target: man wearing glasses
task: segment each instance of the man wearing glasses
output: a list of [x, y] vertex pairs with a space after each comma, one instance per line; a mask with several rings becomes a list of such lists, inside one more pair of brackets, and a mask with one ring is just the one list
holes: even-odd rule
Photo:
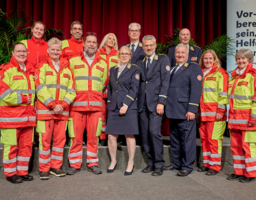
[[62, 55], [64, 58], [68, 58], [73, 55], [76, 54], [81, 54], [79, 53], [83, 52], [83, 46], [84, 42], [82, 37], [83, 33], [83, 25], [78, 21], [74, 21], [71, 25], [71, 27], [70, 32], [72, 36], [71, 37], [69, 40], [63, 40], [62, 43]]
[[130, 43], [125, 46], [128, 46], [131, 50], [132, 54], [131, 63], [135, 64], [144, 59], [145, 55], [144, 51], [142, 47], [142, 43], [139, 40], [140, 36], [140, 32], [141, 28], [140, 24], [136, 23], [131, 23], [128, 27], [129, 29], [128, 34], [130, 38]]

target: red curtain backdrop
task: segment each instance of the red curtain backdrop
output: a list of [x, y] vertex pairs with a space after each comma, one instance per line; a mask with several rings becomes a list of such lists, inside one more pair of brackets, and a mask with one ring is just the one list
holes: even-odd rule
[[191, 32], [191, 37], [202, 47], [211, 42], [214, 38], [226, 33], [226, 0], [5, 0], [0, 0], [0, 8], [4, 11], [8, 13], [17, 9], [21, 9], [25, 10], [28, 16], [32, 16], [36, 20], [40, 20], [44, 22], [47, 28], [62, 29], [66, 38], [70, 38], [70, 24], [74, 21], [79, 21], [83, 23], [84, 27], [83, 29], [84, 33], [89, 32], [96, 32], [100, 41], [107, 33], [115, 33], [118, 39], [119, 46], [123, 45], [129, 42], [128, 31], [128, 25], [132, 22], [138, 22], [142, 25], [141, 36], [151, 34], [155, 36], [158, 42], [166, 42], [166, 35], [172, 36], [174, 28], [189, 28]]

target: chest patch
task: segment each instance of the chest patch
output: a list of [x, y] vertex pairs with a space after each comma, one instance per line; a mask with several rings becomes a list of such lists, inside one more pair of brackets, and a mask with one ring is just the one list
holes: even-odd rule
[[111, 63], [112, 62], [118, 63], [118, 60], [116, 59], [111, 59]]
[[70, 75], [69, 74], [65, 74], [64, 72], [63, 77], [70, 79]]
[[237, 84], [239, 85], [246, 85], [247, 87], [248, 83], [249, 82], [243, 81], [242, 81]]
[[74, 68], [77, 69], [81, 68], [85, 68], [85, 65], [75, 65]]
[[96, 68], [103, 72], [104, 72], [104, 68], [97, 66], [96, 67]]
[[53, 72], [51, 71], [46, 71], [46, 75], [53, 75]]
[[216, 81], [216, 77], [207, 77], [206, 80], [211, 80]]
[[21, 75], [15, 75], [14, 77], [13, 75], [13, 80], [21, 80], [25, 78]]

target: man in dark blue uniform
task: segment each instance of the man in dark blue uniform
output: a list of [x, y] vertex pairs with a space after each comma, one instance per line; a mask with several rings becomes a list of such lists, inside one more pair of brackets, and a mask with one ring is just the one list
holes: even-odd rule
[[168, 97], [166, 105], [166, 115], [169, 119], [170, 131], [170, 141], [172, 153], [172, 161], [170, 166], [165, 166], [164, 169], [169, 170], [177, 169], [180, 171], [176, 174], [179, 176], [186, 176], [193, 171], [193, 164], [195, 160], [196, 154], [196, 115], [198, 111], [199, 104], [202, 90], [202, 71], [200, 66], [196, 63], [188, 61], [188, 47], [182, 44], [178, 44], [176, 48], [175, 53], [175, 57], [177, 65], [171, 69], [170, 82], [169, 84]]
[[[194, 62], [199, 63], [202, 53], [201, 49], [198, 47], [194, 46], [190, 46], [189, 43], [191, 36], [189, 29], [185, 28], [179, 32], [179, 38], [182, 44], [187, 45], [189, 49], [189, 53], [188, 60], [186, 61], [190, 62]], [[169, 48], [168, 52], [168, 56], [170, 60], [171, 66], [172, 67], [176, 65], [175, 54], [175, 50], [176, 46]]]
[[131, 23], [128, 27], [129, 29], [128, 34], [130, 38], [130, 43], [125, 45], [127, 46], [131, 49], [132, 53], [132, 56], [131, 63], [136, 64], [144, 59], [145, 55], [144, 51], [142, 47], [142, 43], [139, 40], [140, 36], [140, 32], [141, 28], [140, 24], [136, 23]]
[[146, 56], [143, 61], [139, 64], [139, 68], [141, 72], [141, 78], [138, 102], [139, 120], [143, 146], [148, 159], [148, 164], [146, 168], [141, 171], [144, 173], [148, 173], [153, 171], [152, 176], [158, 176], [162, 175], [165, 162], [163, 158], [163, 144], [161, 132], [161, 123], [164, 112], [164, 106], [166, 102], [167, 94], [169, 85], [170, 71], [170, 65], [168, 57], [164, 55], [159, 55], [155, 54], [156, 45], [156, 41], [155, 37], [151, 35], [143, 36], [143, 48], [145, 52]]

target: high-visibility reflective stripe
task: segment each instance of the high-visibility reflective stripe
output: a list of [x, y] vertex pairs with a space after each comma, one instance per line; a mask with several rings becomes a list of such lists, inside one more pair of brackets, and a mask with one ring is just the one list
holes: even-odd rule
[[202, 92], [217, 92], [215, 88], [204, 88], [203, 87]]
[[91, 105], [102, 106], [103, 105], [102, 102], [89, 101], [89, 105]]
[[212, 165], [221, 165], [221, 161], [217, 162], [214, 162], [210, 161], [209, 164]]
[[26, 89], [23, 89], [19, 90], [13, 90], [16, 92], [22, 94], [26, 94], [30, 93], [31, 94], [35, 94], [35, 90], [29, 89], [30, 90]]
[[48, 99], [44, 101], [44, 105], [47, 106], [47, 104], [53, 101], [54, 101], [52, 97], [48, 98]]
[[227, 98], [232, 99], [236, 99], [243, 100], [247, 100], [247, 97], [242, 95], [236, 95], [232, 94], [227, 96], [229, 97]]
[[129, 98], [133, 101], [134, 101], [134, 99], [128, 95], [125, 95]]
[[256, 99], [252, 99], [253, 102], [256, 102]]
[[206, 156], [211, 155], [211, 152], [203, 152], [203, 156]]
[[247, 163], [256, 161], [256, 157], [252, 158], [249, 158], [245, 159], [246, 164]]
[[248, 120], [236, 119], [229, 119], [228, 123], [237, 124], [248, 124]]
[[162, 97], [167, 98], [167, 96], [163, 95], [159, 95], [159, 97]]
[[3, 159], [3, 163], [7, 164], [16, 162], [16, 158], [12, 158], [14, 159], [7, 160]]
[[51, 155], [51, 159], [60, 160], [62, 161], [63, 159], [63, 157], [59, 156]]
[[36, 89], [36, 93], [38, 93], [42, 88], [46, 86], [44, 83], [40, 84]]
[[209, 160], [203, 160], [203, 163], [209, 163]]
[[37, 118], [33, 116], [29, 116], [29, 121], [35, 121], [36, 119]]
[[215, 158], [220, 158], [221, 156], [221, 154], [211, 154], [210, 157]]
[[255, 119], [256, 119], [256, 115], [252, 113], [251, 113], [250, 117], [254, 118]]
[[6, 90], [0, 95], [0, 99], [3, 99], [12, 92], [12, 89], [10, 88]]
[[10, 172], [8, 173], [16, 172], [16, 167], [14, 168], [4, 168], [4, 172]]
[[28, 121], [28, 118], [26, 117], [12, 118], [8, 118], [2, 117], [4, 118], [0, 118], [0, 122], [19, 122]]
[[52, 146], [52, 151], [63, 152], [63, 148], [53, 147]]
[[106, 127], [104, 127], [103, 126], [102, 131], [106, 131]]
[[102, 126], [107, 124], [106, 123], [106, 122], [102, 122]]
[[247, 172], [252, 171], [256, 170], [256, 166], [252, 166], [254, 167], [246, 167], [246, 171], [249, 171]]
[[93, 76], [87, 77], [89, 76], [79, 76], [75, 77], [75, 80], [95, 80], [101, 82], [102, 81], [101, 78]]
[[21, 94], [17, 93], [17, 104], [21, 104], [22, 103], [22, 99]]
[[68, 87], [67, 92], [75, 93], [76, 95], [76, 93], [75, 89], [69, 88]]
[[[36, 114], [51, 114], [51, 111], [47, 110], [36, 110]], [[60, 114], [65, 115], [69, 115], [69, 111], [64, 111]]]
[[89, 104], [86, 102], [74, 102], [70, 105], [75, 106], [87, 106]]
[[27, 157], [17, 156], [17, 160], [20, 161], [29, 161], [30, 159], [30, 157]]
[[248, 96], [249, 99], [252, 99], [252, 96]]
[[39, 162], [43, 163], [47, 163], [51, 161], [51, 158], [45, 159], [39, 158]]
[[57, 84], [46, 84], [47, 88], [57, 88], [65, 90], [67, 90], [67, 87], [63, 85]]
[[81, 163], [82, 161], [82, 159], [76, 159], [72, 160], [69, 160], [69, 163], [72, 164], [77, 163]]
[[218, 108], [225, 109], [225, 105], [219, 104], [218, 103]]
[[220, 91], [219, 96], [228, 96], [227, 93], [228, 92], [221, 92]]
[[234, 164], [234, 168], [245, 169], [245, 164]]
[[98, 162], [98, 159], [87, 159], [87, 163], [91, 163]]
[[99, 154], [97, 153], [95, 153], [87, 151], [87, 155], [90, 156], [95, 157]]
[[201, 116], [216, 116], [217, 113], [215, 112], [203, 112], [202, 111]]
[[50, 154], [50, 150], [46, 151], [42, 150], [39, 150], [39, 154], [45, 155], [49, 155]]
[[65, 96], [63, 100], [69, 104], [70, 106], [71, 102], [67, 97], [66, 97]]
[[18, 171], [23, 170], [28, 170], [28, 166], [18, 166], [17, 164], [17, 170], [20, 170]]
[[83, 155], [83, 152], [82, 151], [78, 151], [80, 152], [68, 154], [68, 157], [77, 157], [75, 156]]
[[245, 160], [245, 157], [243, 156], [233, 155], [233, 159], [238, 160]]

